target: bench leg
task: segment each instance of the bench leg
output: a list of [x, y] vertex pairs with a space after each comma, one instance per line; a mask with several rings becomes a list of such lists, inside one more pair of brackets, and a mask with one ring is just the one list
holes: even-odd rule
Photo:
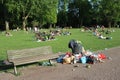
[[16, 65], [14, 65], [14, 72], [16, 76], [17, 74], [17, 72]]

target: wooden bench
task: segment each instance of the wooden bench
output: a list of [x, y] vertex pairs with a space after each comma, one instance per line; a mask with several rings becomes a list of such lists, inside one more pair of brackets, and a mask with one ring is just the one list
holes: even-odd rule
[[17, 71], [16, 66], [24, 64], [32, 63], [41, 61], [42, 60], [47, 60], [59, 57], [60, 54], [53, 54], [51, 46], [43, 46], [45, 47], [40, 47], [27, 49], [17, 50], [8, 50], [7, 53], [8, 57], [8, 61], [13, 63], [14, 67], [14, 73], [17, 74]]

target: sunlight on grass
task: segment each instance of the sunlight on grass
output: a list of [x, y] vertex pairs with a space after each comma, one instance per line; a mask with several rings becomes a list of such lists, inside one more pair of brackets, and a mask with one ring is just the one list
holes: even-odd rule
[[52, 41], [37, 42], [35, 39], [34, 34], [33, 32], [29, 32], [29, 33], [22, 31], [11, 31], [11, 32], [13, 36], [9, 37], [6, 37], [3, 31], [2, 33], [1, 31], [0, 36], [0, 60], [6, 59], [7, 57], [6, 51], [8, 50], [15, 49], [19, 49], [30, 48], [44, 46], [48, 45], [52, 46], [53, 52], [55, 53], [60, 52], [64, 52], [71, 51], [68, 47], [68, 42], [72, 39], [78, 40], [82, 41], [82, 45], [87, 49], [94, 51], [103, 49], [108, 48], [119, 46], [120, 46], [120, 38], [119, 33], [120, 35], [120, 29], [113, 29], [116, 30], [109, 35], [113, 37], [112, 38], [111, 40], [105, 40], [99, 39], [90, 32], [81, 32], [80, 29], [69, 29], [69, 31], [73, 34], [68, 36], [67, 35], [61, 36], [56, 36], [56, 39]]

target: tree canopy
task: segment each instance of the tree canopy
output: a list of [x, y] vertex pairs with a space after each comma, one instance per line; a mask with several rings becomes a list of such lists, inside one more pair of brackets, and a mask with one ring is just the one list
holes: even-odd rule
[[0, 18], [0, 29], [7, 29], [5, 30], [13, 29], [18, 27], [25, 30], [27, 26], [28, 27], [32, 27], [37, 26], [40, 28], [45, 28], [45, 26], [46, 24], [48, 28], [51, 27], [56, 27], [52, 25], [56, 25], [62, 27], [70, 26], [75, 27], [80, 27], [84, 25], [86, 26], [91, 25], [104, 25], [108, 27], [117, 26], [115, 25], [120, 25], [120, 6], [120, 1], [118, 0], [0, 0], [0, 15], [2, 15]]

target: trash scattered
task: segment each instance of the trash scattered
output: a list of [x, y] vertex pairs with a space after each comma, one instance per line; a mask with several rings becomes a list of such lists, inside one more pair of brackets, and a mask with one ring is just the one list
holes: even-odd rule
[[[79, 67], [79, 65], [77, 64], [75, 63], [80, 63], [85, 64], [86, 69], [87, 68], [91, 68], [91, 64], [102, 63], [106, 62], [103, 60], [106, 59], [112, 60], [112, 58], [110, 57], [108, 57], [104, 54], [106, 53], [100, 52], [93, 52], [89, 50], [85, 50], [83, 46], [78, 46], [77, 43], [79, 44], [82, 42], [77, 41], [77, 42], [76, 44], [75, 40], [71, 40], [72, 42], [68, 44], [68, 47], [72, 47], [71, 50], [72, 48], [72, 52], [66, 52], [65, 54], [59, 55], [60, 56], [56, 59], [52, 61], [51, 60], [48, 62], [44, 61], [40, 64], [43, 66], [50, 66], [54, 64], [55, 63], [70, 64], [76, 64], [76, 65], [73, 66], [75, 67]], [[75, 69], [72, 69], [72, 71], [75, 71]], [[105, 48], [106, 50], [108, 49], [106, 48]], [[76, 46], [75, 48], [73, 47]], [[75, 42], [75, 46], [74, 44]]]
[[79, 67], [79, 65], [75, 65], [74, 67]]
[[82, 64], [86, 64], [87, 60], [86, 56], [82, 56], [84, 57], [80, 57], [82, 58], [80, 59]]
[[107, 59], [112, 60], [112, 58], [111, 57], [107, 57]]
[[90, 65], [86, 65], [86, 68], [91, 68], [91, 66]]
[[105, 50], [108, 50], [108, 48], [105, 48]]
[[52, 64], [48, 61], [43, 61], [38, 63], [40, 64], [38, 65], [43, 66], [52, 66]]
[[63, 57], [64, 59], [65, 55], [60, 55], [57, 59], [58, 64], [59, 63], [63, 63]]
[[72, 71], [75, 71], [75, 69], [72, 69]]
[[103, 53], [99, 52], [100, 53], [86, 52], [81, 55], [82, 54], [75, 54], [73, 55], [72, 53], [68, 52], [66, 52], [65, 55], [62, 55], [57, 58], [57, 62], [59, 63], [68, 64], [74, 64], [78, 63], [87, 64], [94, 64], [99, 62], [102, 63], [104, 62], [104, 59], [108, 59], [110, 60], [113, 58], [109, 57], [105, 57], [107, 56]]
[[106, 57], [104, 53], [99, 53], [98, 56], [100, 59], [106, 59]]

